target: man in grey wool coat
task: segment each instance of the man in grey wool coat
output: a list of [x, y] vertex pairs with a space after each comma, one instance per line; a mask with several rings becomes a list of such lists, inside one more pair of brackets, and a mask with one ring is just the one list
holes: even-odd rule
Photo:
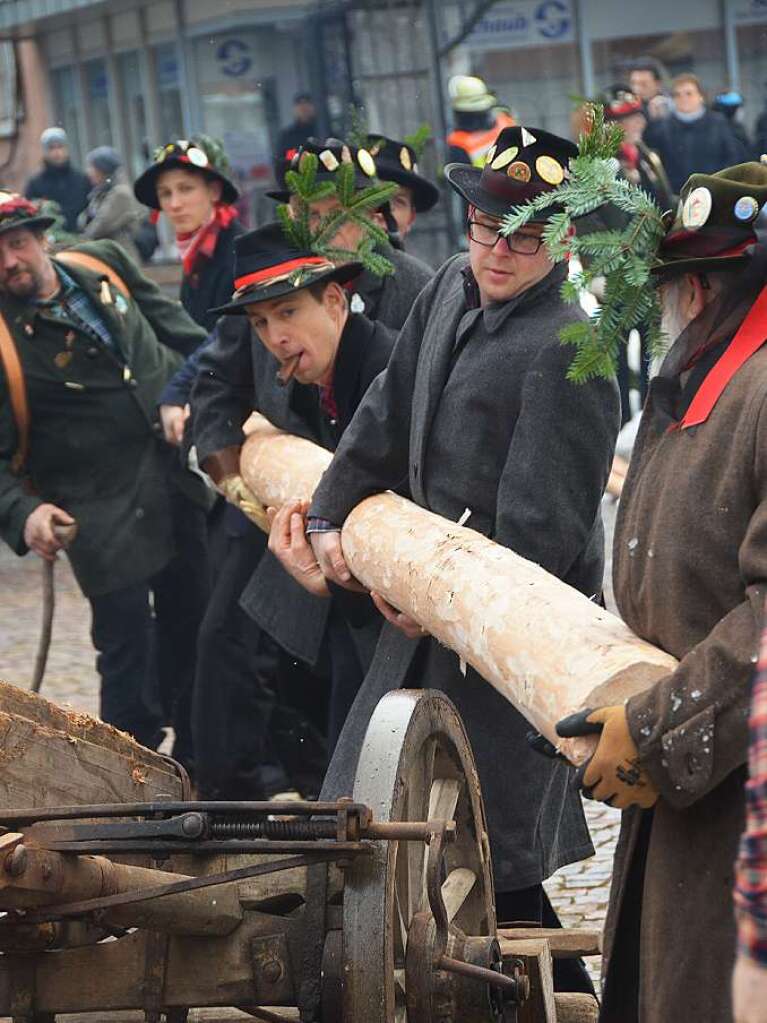
[[[565, 379], [572, 352], [559, 343], [560, 328], [585, 315], [559, 296], [567, 267], [551, 263], [542, 241], [543, 222], [531, 223], [507, 239], [499, 234], [500, 219], [511, 207], [558, 185], [577, 147], [542, 130], [513, 127], [501, 131], [483, 169], [449, 164], [445, 176], [468, 203], [469, 253], [449, 259], [419, 296], [400, 334], [388, 367], [370, 386], [314, 496], [308, 527], [318, 562], [328, 579], [340, 585], [354, 584], [341, 552], [340, 529], [349, 512], [367, 496], [392, 488], [451, 521], [459, 520], [536, 563], [588, 596], [600, 599], [603, 571], [603, 531], [599, 505], [609, 472], [620, 418], [616, 384], [599, 379], [579, 386]], [[464, 671], [456, 655], [422, 632], [417, 624], [373, 594], [372, 599], [387, 620], [368, 674], [345, 725], [326, 779], [324, 797], [349, 793], [359, 751], [371, 713], [385, 692], [404, 686], [442, 689], [457, 705], [472, 743], [486, 804], [495, 874], [498, 920], [539, 920], [552, 927], [558, 922], [540, 883], [554, 871], [593, 852], [579, 797], [570, 785], [565, 764], [545, 761], [527, 746], [525, 719], [470, 667]], [[557, 961], [554, 981], [559, 990], [591, 990], [580, 961]]]

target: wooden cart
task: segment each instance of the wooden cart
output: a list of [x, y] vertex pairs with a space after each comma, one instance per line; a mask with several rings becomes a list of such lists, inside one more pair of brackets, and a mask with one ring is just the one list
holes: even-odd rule
[[236, 1009], [255, 1019], [335, 1023], [582, 1023], [596, 1019], [596, 1002], [587, 995], [553, 995], [552, 956], [600, 954], [600, 936], [595, 932], [549, 931], [521, 926], [497, 930], [488, 837], [478, 778], [465, 732], [453, 705], [439, 693], [402, 690], [384, 697], [374, 714], [362, 748], [353, 793], [335, 803], [192, 803], [187, 779], [179, 765], [135, 744], [128, 736], [86, 716], [67, 713], [47, 701], [0, 683], [0, 1010], [20, 1023], [49, 1023], [58, 1014], [87, 1014], [113, 1019], [125, 1010], [139, 1010], [147, 1022], [183, 1023], [190, 1011]]

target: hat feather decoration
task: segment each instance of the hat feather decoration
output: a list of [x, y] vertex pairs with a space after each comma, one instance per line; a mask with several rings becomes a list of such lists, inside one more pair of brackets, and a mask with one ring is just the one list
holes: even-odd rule
[[[618, 176], [620, 165], [616, 157], [624, 134], [620, 124], [606, 122], [602, 105], [589, 103], [587, 113], [588, 130], [579, 137], [579, 155], [572, 159], [563, 184], [514, 209], [503, 219], [502, 234], [511, 235], [549, 207], [558, 207], [547, 220], [542, 236], [551, 259], [558, 263], [570, 257], [578, 258], [582, 269], [562, 285], [562, 298], [570, 304], [578, 304], [582, 292], [597, 278], [605, 277], [604, 296], [597, 311], [585, 322], [570, 323], [560, 331], [561, 343], [574, 346], [575, 352], [567, 377], [578, 384], [597, 377], [610, 378], [615, 374], [620, 346], [627, 343], [631, 329], [641, 328], [649, 350], [656, 355], [664, 350], [659, 297], [650, 276], [660, 244], [666, 231], [661, 210], [645, 191]], [[575, 233], [573, 221], [611, 203], [628, 216], [623, 229]]]
[[[362, 263], [363, 267], [379, 277], [391, 274], [394, 268], [391, 262], [375, 248], [389, 246], [387, 233], [370, 219], [369, 214], [378, 209], [396, 192], [396, 185], [377, 183], [359, 190], [356, 186], [354, 166], [350, 163], [340, 162], [332, 173], [333, 180], [317, 181], [319, 159], [315, 153], [305, 151], [301, 154], [297, 169], [287, 171], [285, 178], [287, 187], [296, 201], [293, 210], [286, 204], [277, 205], [277, 216], [287, 237], [298, 249], [308, 249], [337, 263], [354, 261]], [[364, 230], [362, 240], [355, 250], [340, 248], [331, 244], [333, 237], [348, 222], [356, 224]], [[323, 216], [317, 226], [313, 227], [310, 220], [310, 204], [331, 197], [338, 198], [341, 207]]]

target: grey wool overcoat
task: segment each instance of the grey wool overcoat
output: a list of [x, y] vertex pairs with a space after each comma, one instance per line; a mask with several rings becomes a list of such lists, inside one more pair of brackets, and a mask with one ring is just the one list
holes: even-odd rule
[[[545, 279], [509, 301], [480, 308], [466, 255], [449, 259], [419, 297], [399, 337], [387, 370], [375, 380], [341, 441], [315, 495], [310, 513], [341, 525], [356, 503], [373, 493], [393, 488], [453, 522], [470, 510], [469, 526], [524, 555], [590, 596], [602, 592], [603, 534], [599, 504], [610, 468], [619, 418], [617, 388], [604, 380], [576, 386], [564, 378], [572, 354], [559, 343], [558, 329], [583, 314], [562, 302], [559, 292], [566, 270], [557, 266]], [[388, 690], [415, 684], [443, 689], [456, 704], [466, 725], [477, 762], [487, 809], [497, 889], [507, 891], [535, 885], [563, 864], [588, 856], [592, 849], [577, 793], [570, 787], [567, 769], [532, 752], [526, 743], [527, 722], [471, 668], [463, 676], [456, 656], [432, 640], [412, 641], [386, 624], [365, 681], [341, 735], [325, 784], [325, 795], [350, 793], [362, 738], [375, 705]]]

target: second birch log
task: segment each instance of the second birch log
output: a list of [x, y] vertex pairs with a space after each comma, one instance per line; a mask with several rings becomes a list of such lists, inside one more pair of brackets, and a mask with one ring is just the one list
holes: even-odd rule
[[[346, 519], [342, 534], [343, 551], [351, 571], [366, 587], [377, 591], [473, 667], [504, 696], [545, 736], [556, 743], [556, 721], [582, 707], [620, 703], [675, 669], [676, 659], [639, 638], [618, 618], [538, 566], [471, 529], [454, 524], [390, 492], [363, 500]], [[288, 500], [309, 500], [332, 454], [306, 440], [281, 433], [259, 415], [252, 416], [241, 460], [242, 477], [263, 504], [278, 506]], [[580, 761], [593, 743], [577, 740], [565, 749], [572, 760]]]

